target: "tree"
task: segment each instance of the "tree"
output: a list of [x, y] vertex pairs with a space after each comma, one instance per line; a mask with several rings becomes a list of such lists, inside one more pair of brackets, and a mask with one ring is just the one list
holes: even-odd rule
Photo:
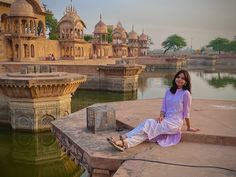
[[230, 41], [228, 45], [229, 51], [234, 52], [236, 52], [236, 40], [232, 41]]
[[186, 43], [184, 38], [175, 34], [170, 36], [162, 43], [162, 47], [165, 49], [163, 53], [164, 55], [168, 50], [172, 50], [176, 51], [179, 50], [187, 45], [186, 44]]
[[217, 37], [219, 38], [213, 39], [215, 40], [210, 41], [209, 45], [206, 47], [213, 47], [211, 48], [215, 51], [218, 51], [220, 55], [221, 53], [221, 51], [228, 51], [229, 49], [229, 41], [228, 39]]
[[88, 34], [86, 35], [84, 35], [84, 40], [87, 41], [91, 41], [93, 38], [93, 36]]
[[54, 40], [58, 40], [59, 36], [58, 26], [58, 22], [56, 18], [55, 18], [53, 13], [51, 13], [53, 12], [47, 9], [46, 12], [47, 12], [46, 19], [46, 27], [48, 31], [49, 29], [49, 39]]
[[112, 29], [110, 28], [107, 29], [108, 35], [108, 43], [111, 43], [112, 41]]
[[154, 44], [151, 37], [148, 37], [148, 41], [147, 42], [148, 46], [154, 45]]

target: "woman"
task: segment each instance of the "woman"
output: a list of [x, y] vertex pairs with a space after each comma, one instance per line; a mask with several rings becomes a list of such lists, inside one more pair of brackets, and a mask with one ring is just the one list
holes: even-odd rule
[[112, 137], [107, 139], [109, 143], [118, 149], [124, 151], [125, 149], [133, 147], [141, 143], [146, 140], [150, 140], [158, 143], [163, 147], [174, 145], [180, 142], [181, 136], [181, 128], [183, 124], [184, 118], [187, 126], [187, 131], [195, 132], [200, 130], [190, 127], [190, 116], [191, 94], [191, 81], [189, 73], [185, 70], [181, 70], [176, 73], [172, 82], [172, 87], [166, 91], [162, 104], [160, 115], [156, 120], [152, 119], [148, 119], [143, 122], [131, 131], [124, 135], [120, 136], [120, 140], [115, 141]]

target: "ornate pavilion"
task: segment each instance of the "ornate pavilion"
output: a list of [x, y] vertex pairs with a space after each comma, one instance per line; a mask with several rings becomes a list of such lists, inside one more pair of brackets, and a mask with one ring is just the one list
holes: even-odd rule
[[120, 21], [112, 30], [112, 42], [108, 42], [108, 26], [104, 23], [101, 16], [99, 21], [95, 26], [93, 34], [93, 40], [88, 42], [84, 40], [84, 32], [86, 25], [79, 15], [76, 9], [71, 5], [66, 8], [64, 16], [59, 20], [59, 40], [50, 40], [46, 38], [46, 26], [45, 17], [47, 13], [39, 0], [0, 0], [0, 61], [32, 61], [45, 60], [50, 54], [54, 55], [56, 59], [76, 60], [80, 59], [97, 58], [135, 57], [147, 55], [148, 45], [148, 36], [143, 32], [140, 36], [135, 32], [133, 27], [131, 32], [127, 33]]

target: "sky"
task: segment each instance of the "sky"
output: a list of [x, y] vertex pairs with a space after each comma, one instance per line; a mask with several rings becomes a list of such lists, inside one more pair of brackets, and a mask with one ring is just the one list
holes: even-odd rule
[[[192, 44], [193, 49], [199, 49], [208, 44], [210, 40], [220, 37], [226, 38], [232, 41], [236, 35], [236, 0], [72, 0], [72, 4], [77, 10], [79, 15], [85, 23], [87, 27], [85, 31], [86, 34], [92, 34], [94, 27], [99, 20], [100, 13], [102, 14], [103, 22], [108, 25], [116, 25], [118, 21], [120, 21], [128, 33], [132, 30], [132, 25], [134, 25], [134, 30], [139, 34], [141, 34], [143, 29], [148, 36], [150, 36], [154, 44], [150, 49], [162, 49], [161, 44], [169, 35], [176, 34], [182, 36], [186, 41], [189, 48]], [[71, 4], [71, 0], [40, 0], [46, 4], [48, 9], [52, 10], [55, 16], [59, 20], [64, 14], [66, 5]]]

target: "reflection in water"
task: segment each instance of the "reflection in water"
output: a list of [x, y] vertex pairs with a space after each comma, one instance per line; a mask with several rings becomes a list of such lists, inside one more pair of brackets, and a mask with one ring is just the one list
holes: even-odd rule
[[209, 84], [210, 85], [214, 86], [216, 88], [220, 88], [224, 87], [223, 88], [230, 84], [233, 85], [234, 88], [236, 88], [236, 78], [228, 76], [225, 76], [221, 77], [220, 74], [220, 72], [218, 76], [219, 77], [213, 77], [209, 80], [207, 80]]
[[[226, 72], [215, 71], [205, 70], [207, 71], [201, 70], [202, 71], [189, 71], [192, 81], [192, 86], [193, 98], [204, 99], [208, 99], [231, 100], [236, 100], [236, 75], [234, 71], [230, 72], [230, 70]], [[162, 98], [165, 92], [166, 88], [170, 87], [172, 83], [172, 80], [177, 70], [159, 70], [154, 72], [146, 72], [142, 73], [139, 80], [138, 95], [138, 99]]]
[[8, 128], [0, 128], [0, 164], [1, 177], [20, 177], [18, 176], [27, 177], [50, 177], [54, 176], [61, 177], [77, 177], [81, 176], [82, 170], [77, 166], [63, 153], [62, 153], [55, 140], [55, 136], [50, 133], [31, 134], [27, 133], [13, 132]]
[[81, 109], [89, 106], [96, 103], [100, 103], [117, 101], [136, 100], [137, 98], [137, 92], [122, 93], [118, 92], [99, 91], [93, 91], [81, 90], [77, 90], [73, 96], [72, 101], [72, 112], [74, 112]]
[[[49, 177], [55, 176], [60, 177], [79, 177], [81, 174], [81, 170], [61, 152], [55, 140], [55, 138], [51, 133], [34, 134], [16, 133], [6, 128], [0, 128], [0, 177]], [[96, 103], [128, 100], [162, 98], [165, 92], [166, 88], [170, 86], [173, 78], [177, 70], [159, 70], [155, 72], [146, 72], [142, 73], [139, 79], [138, 92], [122, 93], [102, 91], [92, 91], [78, 90], [72, 98], [72, 112], [76, 111]], [[236, 100], [236, 74], [228, 72], [226, 73], [214, 71], [190, 71], [192, 82], [192, 86], [193, 98], [208, 99]]]

